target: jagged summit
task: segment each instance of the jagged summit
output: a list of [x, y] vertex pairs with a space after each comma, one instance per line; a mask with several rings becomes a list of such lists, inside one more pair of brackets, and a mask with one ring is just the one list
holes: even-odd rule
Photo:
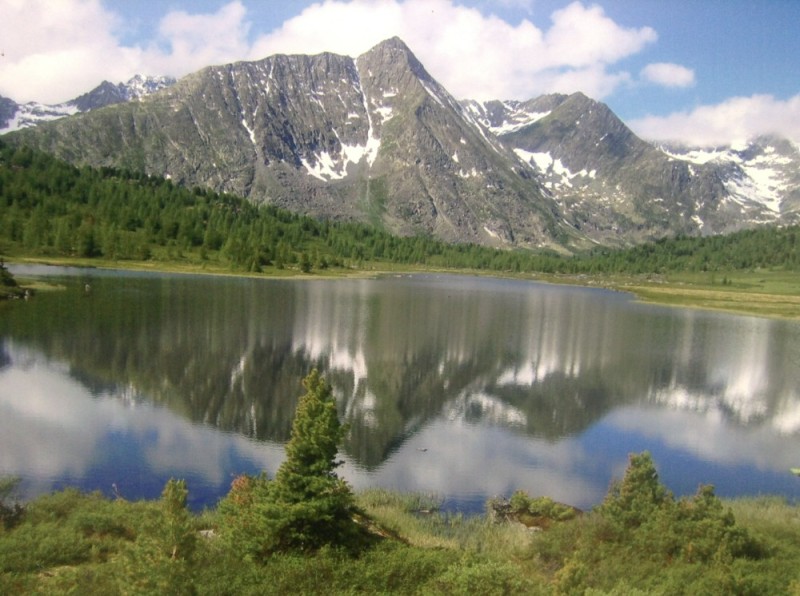
[[[35, 128], [8, 135], [11, 142], [28, 143], [80, 164], [122, 166], [169, 178], [181, 184], [205, 186], [323, 218], [367, 221], [399, 234], [432, 234], [449, 241], [568, 250], [593, 244], [629, 244], [673, 234], [711, 234], [769, 222], [792, 223], [800, 219], [800, 155], [793, 144], [763, 140], [743, 148], [720, 148], [716, 160], [694, 150], [661, 148], [638, 138], [607, 106], [580, 93], [546, 95], [526, 101], [459, 102], [433, 78], [402, 39], [393, 36], [355, 58], [328, 52], [315, 55], [274, 55], [258, 60], [206, 67], [175, 82], [136, 77], [123, 86], [105, 82], [90, 93], [49, 112], [47, 106], [30, 106], [24, 123], [16, 104], [0, 99], [0, 125], [5, 117], [9, 129], [38, 124]], [[83, 112], [77, 119], [62, 117]]]
[[72, 100], [59, 104], [50, 105], [33, 102], [18, 104], [11, 99], [0, 98], [0, 134], [34, 126], [46, 122], [111, 105], [143, 98], [175, 83], [173, 77], [136, 75], [124, 83], [113, 84], [105, 80], [94, 89]]
[[314, 55], [273, 55], [262, 60], [207, 67], [180, 80], [161, 93], [84, 114], [80, 119], [65, 119], [25, 132], [24, 141], [84, 164], [123, 165], [191, 185], [203, 185], [321, 217], [369, 221], [401, 234], [427, 233], [447, 240], [499, 245], [560, 246], [576, 239], [574, 231], [559, 218], [556, 207], [534, 177], [521, 173], [515, 155], [485, 130], [427, 71], [402, 40], [391, 37], [356, 58], [329, 53]]

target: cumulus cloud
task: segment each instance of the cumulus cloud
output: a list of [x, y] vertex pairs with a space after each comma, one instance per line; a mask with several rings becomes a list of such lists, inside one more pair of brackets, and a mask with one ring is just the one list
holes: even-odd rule
[[761, 134], [776, 134], [789, 138], [800, 145], [800, 94], [785, 100], [777, 99], [771, 95], [754, 95], [749, 97], [735, 97], [718, 104], [701, 106], [689, 111], [676, 112], [667, 116], [648, 116], [628, 123], [640, 137], [658, 141], [678, 141], [699, 146], [710, 146], [742, 142]]
[[4, 56], [0, 64], [0, 94], [21, 102], [36, 100], [48, 103], [55, 103], [71, 99], [91, 89], [104, 80], [115, 82], [125, 81], [135, 74], [165, 74], [181, 76], [207, 65], [241, 59], [247, 56], [249, 27], [244, 6], [238, 0], [222, 6], [215, 14], [191, 15], [181, 11], [173, 11], [163, 17], [154, 38], [141, 45], [126, 46], [119, 40], [126, 25], [118, 15], [105, 8], [99, 0], [3, 0], [3, 12], [0, 27]]
[[118, 46], [110, 32], [118, 25], [117, 17], [104, 9], [98, 0], [5, 0], [3, 6], [0, 28], [4, 56], [0, 66], [0, 94], [8, 95], [18, 100], [30, 100], [57, 101], [65, 98], [60, 96], [63, 89], [88, 89], [100, 82], [110, 66], [103, 60], [98, 60], [98, 56], [106, 56], [109, 49], [116, 55]]
[[240, 2], [235, 1], [221, 7], [216, 13], [194, 15], [181, 11], [170, 12], [160, 22], [157, 42], [148, 48], [146, 60], [151, 69], [157, 68], [159, 73], [163, 72], [183, 74], [213, 64], [230, 62], [242, 59], [248, 55], [250, 50], [248, 39], [250, 24], [246, 20], [246, 9]]
[[657, 39], [656, 32], [649, 27], [627, 28], [619, 25], [609, 18], [599, 6], [586, 6], [580, 2], [574, 2], [552, 14], [550, 28], [540, 29], [526, 18], [514, 26], [493, 15], [486, 16], [476, 9], [461, 6], [449, 0], [327, 0], [320, 4], [314, 4], [270, 34], [259, 39], [253, 49], [254, 56], [283, 53], [331, 51], [356, 56], [382, 40], [397, 35], [404, 40], [437, 79], [457, 97], [482, 98], [527, 99], [546, 92], [570, 92], [580, 90], [594, 97], [602, 98], [614, 90], [618, 84], [631, 78], [628, 73], [613, 71], [616, 62], [639, 51]]
[[695, 75], [693, 70], [677, 64], [669, 63], [653, 63], [646, 66], [641, 72], [641, 78], [652, 83], [668, 87], [689, 87], [695, 83]]
[[[0, 93], [19, 101], [37, 100], [52, 103], [72, 98], [105, 80], [122, 81], [137, 73], [181, 76], [210, 64], [262, 58], [275, 53], [314, 53], [327, 51], [356, 56], [383, 40], [396, 35], [405, 40], [431, 73], [458, 97], [525, 99], [547, 92], [580, 90], [602, 99], [631, 76], [614, 68], [618, 61], [637, 52], [656, 39], [656, 32], [647, 27], [629, 28], [615, 23], [600, 7], [574, 2], [553, 13], [548, 27], [541, 28], [524, 18], [514, 26], [489, 13], [459, 5], [455, 0], [327, 0], [313, 4], [269, 34], [255, 35], [246, 7], [238, 0], [227, 3], [211, 14], [190, 14], [182, 10], [166, 13], [150, 39], [126, 46], [121, 40], [127, 24], [99, 0], [5, 0], [0, 32], [6, 55], [0, 65]], [[510, 0], [517, 8], [531, 7], [528, 0]]]

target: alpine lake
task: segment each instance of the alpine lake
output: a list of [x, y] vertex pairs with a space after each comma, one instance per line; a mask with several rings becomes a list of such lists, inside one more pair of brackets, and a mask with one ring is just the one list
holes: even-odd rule
[[701, 484], [713, 484], [719, 497], [781, 495], [796, 503], [800, 497], [800, 479], [789, 472], [800, 464], [800, 323], [796, 322], [645, 305], [622, 293], [517, 280], [429, 274], [334, 280], [280, 280], [33, 266], [10, 266], [15, 276], [40, 276], [65, 287], [0, 307], [0, 476], [20, 476], [20, 491], [25, 498], [69, 486], [132, 499], [157, 498], [169, 477], [187, 479], [191, 508], [213, 507], [239, 473], [274, 475], [282, 459], [303, 377], [316, 367], [333, 386], [341, 419], [348, 427], [339, 472], [356, 490], [377, 487], [439, 495], [445, 510], [479, 514], [488, 498], [520, 489], [586, 509], [602, 501], [613, 479], [622, 477], [630, 453], [650, 451], [665, 485], [677, 495], [693, 494]]

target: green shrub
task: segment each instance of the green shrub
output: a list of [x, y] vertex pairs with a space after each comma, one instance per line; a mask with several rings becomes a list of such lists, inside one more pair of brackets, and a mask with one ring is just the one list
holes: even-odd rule
[[517, 490], [512, 494], [511, 498], [507, 500], [501, 497], [496, 497], [488, 500], [486, 504], [487, 514], [492, 521], [507, 521], [511, 520], [519, 522], [528, 527], [546, 529], [556, 522], [563, 522], [574, 519], [581, 512], [574, 507], [557, 502], [546, 496], [532, 498], [525, 491]]
[[283, 551], [312, 551], [326, 545], [356, 547], [366, 538], [353, 517], [358, 513], [350, 486], [334, 473], [340, 462], [335, 459], [344, 431], [339, 421], [331, 386], [314, 370], [302, 381], [307, 393], [299, 399], [285, 458], [272, 482], [264, 476], [256, 478], [244, 476], [235, 480], [230, 493], [220, 505], [222, 520], [221, 530], [229, 544], [238, 546], [244, 556], [256, 560], [263, 560], [271, 553]]
[[616, 590], [622, 581], [631, 588], [653, 592], [723, 594], [747, 591], [748, 581], [739, 571], [742, 563], [763, 556], [763, 548], [745, 529], [738, 525], [731, 511], [725, 509], [711, 487], [701, 487], [694, 497], [677, 500], [661, 485], [650, 455], [646, 453], [631, 456], [625, 476], [621, 482], [615, 483], [603, 503], [592, 513], [590, 522], [582, 524], [580, 536], [573, 542], [575, 550], [563, 560], [562, 566], [555, 576], [557, 591], [564, 593], [581, 592], [587, 589]]
[[186, 507], [188, 492], [185, 481], [170, 479], [166, 484], [159, 502], [148, 508], [147, 515], [143, 517], [136, 539], [126, 544], [116, 563], [118, 567], [117, 581], [120, 592], [136, 594], [191, 594], [195, 592], [192, 567], [198, 540], [191, 516]]
[[512, 564], [489, 560], [477, 560], [470, 558], [450, 567], [429, 585], [436, 592], [446, 594], [482, 595], [531, 594], [534, 587], [530, 583], [520, 576], [520, 571], [518, 567]]
[[[16, 477], [8, 477], [6, 478], [0, 478], [0, 533], [15, 526], [21, 521], [24, 511], [24, 507], [19, 503], [14, 500], [13, 496], [19, 484], [20, 479]], [[0, 260], [0, 274], [4, 270]]]

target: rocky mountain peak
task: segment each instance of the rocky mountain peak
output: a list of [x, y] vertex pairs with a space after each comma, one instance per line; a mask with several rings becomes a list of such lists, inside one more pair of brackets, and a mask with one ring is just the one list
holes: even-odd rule
[[432, 234], [444, 240], [506, 246], [573, 248], [593, 243], [628, 244], [678, 233], [707, 235], [771, 221], [796, 221], [800, 212], [800, 155], [793, 144], [768, 136], [746, 146], [707, 151], [657, 147], [638, 138], [607, 106], [580, 93], [546, 95], [525, 101], [459, 102], [435, 80], [401, 39], [392, 37], [355, 58], [334, 54], [268, 56], [262, 60], [207, 67], [176, 82], [134, 76], [125, 86], [105, 82], [85, 96], [52, 110], [40, 105], [27, 106], [29, 117], [5, 116], [16, 104], [0, 99], [0, 119], [21, 127], [91, 109], [79, 119], [66, 118], [8, 136], [81, 164], [123, 166], [191, 185], [200, 185], [323, 218], [365, 220], [399, 234]]
[[37, 125], [41, 123], [119, 103], [140, 99], [174, 84], [175, 78], [162, 76], [157, 77], [136, 75], [124, 83], [114, 84], [108, 81], [104, 81], [94, 89], [68, 102], [52, 105], [30, 102], [21, 105], [9, 99], [0, 97], [0, 134]]
[[361, 69], [366, 68], [372, 70], [372, 77], [381, 72], [395, 72], [407, 70], [417, 79], [427, 82], [434, 81], [422, 64], [404, 42], [398, 37], [393, 37], [378, 44], [357, 58], [356, 62]]

